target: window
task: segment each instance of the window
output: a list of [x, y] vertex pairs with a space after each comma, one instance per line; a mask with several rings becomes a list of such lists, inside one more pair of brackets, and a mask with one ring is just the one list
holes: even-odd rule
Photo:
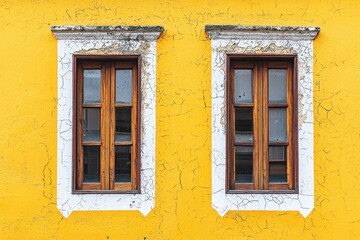
[[[314, 141], [313, 110], [313, 41], [321, 30], [317, 27], [241, 26], [236, 25], [206, 25], [205, 30], [211, 40], [212, 66], [212, 206], [222, 216], [231, 210], [261, 211], [298, 211], [305, 217], [314, 209], [314, 155], [313, 151]], [[286, 75], [286, 84], [284, 85], [284, 75]]]
[[[155, 172], [156, 86], [156, 50], [157, 40], [163, 30], [163, 26], [55, 26], [50, 29], [58, 40], [57, 60], [58, 64], [57, 75], [57, 131], [57, 207], [64, 217], [68, 217], [73, 211], [129, 210], [139, 211], [145, 216], [155, 207]], [[119, 82], [117, 83], [115, 68], [121, 71]], [[88, 93], [85, 97], [81, 94], [85, 86]], [[78, 155], [83, 157], [82, 162], [75, 161]], [[130, 90], [129, 70], [131, 70], [131, 88]], [[116, 91], [115, 86], [122, 86]], [[85, 118], [89, 120], [84, 122], [80, 121]], [[82, 174], [77, 174], [81, 172], [78, 167], [82, 168]], [[73, 83], [83, 84], [79, 86]], [[101, 100], [101, 110], [99, 104]]]
[[295, 111], [296, 113], [296, 99], [294, 95], [296, 83], [296, 73], [292, 70], [296, 56], [273, 56], [269, 57], [261, 56], [256, 57], [228, 55], [230, 66], [227, 88], [227, 111], [228, 115], [227, 122], [227, 159], [228, 191], [256, 191], [269, 190], [273, 191], [294, 190], [296, 185], [295, 171], [296, 167], [296, 134], [292, 134], [297, 130]]
[[138, 57], [124, 56], [90, 56], [83, 56], [75, 55], [75, 60], [77, 67], [75, 90], [77, 98], [75, 112], [77, 126], [74, 144], [76, 161], [75, 176], [76, 182], [74, 190], [82, 192], [105, 191], [139, 191], [139, 157], [140, 101], [138, 96], [139, 80], [138, 74], [139, 62]]

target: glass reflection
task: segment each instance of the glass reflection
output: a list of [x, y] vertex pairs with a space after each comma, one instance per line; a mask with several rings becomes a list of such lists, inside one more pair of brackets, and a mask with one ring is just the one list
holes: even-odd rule
[[286, 76], [287, 70], [285, 69], [269, 69], [269, 85], [268, 83], [269, 89], [269, 102], [272, 103], [285, 103], [287, 102], [286, 95]]
[[253, 108], [236, 108], [235, 111], [235, 142], [253, 142]]
[[132, 70], [125, 70], [121, 69], [123, 70], [116, 70], [116, 98], [115, 96], [116, 103], [132, 103]]
[[287, 140], [287, 136], [286, 115], [286, 109], [284, 108], [269, 108], [269, 141], [272, 142], [286, 142]]
[[235, 89], [234, 96], [235, 100], [235, 103], [251, 103], [253, 102], [252, 77], [252, 70], [250, 69], [235, 69], [234, 71]]
[[115, 182], [131, 182], [131, 146], [115, 146]]
[[100, 182], [100, 147], [98, 146], [84, 146], [83, 149], [83, 182], [86, 183], [94, 182], [96, 183]]
[[101, 79], [101, 70], [84, 70], [83, 73], [84, 77], [83, 92], [83, 103], [101, 103], [101, 95], [100, 91]]
[[116, 108], [115, 116], [116, 120], [115, 125], [115, 142], [131, 141], [131, 116], [132, 108]]
[[100, 108], [83, 108], [83, 121], [84, 119], [83, 128], [83, 142], [100, 142]]
[[238, 183], [253, 183], [253, 147], [249, 146], [236, 146], [235, 149], [235, 182]]
[[286, 146], [270, 146], [269, 149], [269, 179], [271, 183], [277, 182], [278, 183], [286, 183], [287, 181], [287, 163], [286, 150]]

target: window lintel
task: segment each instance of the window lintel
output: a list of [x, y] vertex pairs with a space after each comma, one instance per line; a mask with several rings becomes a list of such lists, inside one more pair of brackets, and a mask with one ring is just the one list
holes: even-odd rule
[[254, 40], [314, 40], [317, 36], [320, 31], [320, 27], [316, 27], [312, 26], [308, 27], [290, 26], [254, 26], [232, 25], [205, 25], [205, 31], [209, 37], [213, 40], [222, 39], [231, 39]]
[[105, 39], [128, 40], [146, 40], [153, 41], [157, 40], [160, 35], [164, 29], [162, 26], [52, 26], [51, 30], [55, 36], [59, 40], [74, 40], [97, 39]]

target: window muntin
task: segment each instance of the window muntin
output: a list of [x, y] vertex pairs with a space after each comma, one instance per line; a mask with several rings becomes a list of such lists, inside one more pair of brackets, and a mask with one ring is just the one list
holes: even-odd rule
[[124, 59], [112, 56], [97, 59], [86, 56], [75, 56], [76, 68], [76, 105], [75, 109], [76, 123], [76, 153], [74, 178], [76, 182], [74, 192], [138, 192], [140, 188], [139, 183], [139, 175], [140, 165], [138, 161], [140, 153], [139, 146], [140, 106], [138, 94], [139, 74], [138, 68], [139, 62], [138, 57], [131, 57]]
[[262, 192], [266, 190], [283, 191], [295, 190], [296, 174], [295, 169], [297, 162], [294, 154], [296, 145], [295, 137], [293, 133], [297, 119], [293, 113], [297, 110], [294, 104], [294, 89], [296, 85], [296, 80], [293, 69], [295, 58], [270, 59], [257, 57], [253, 58], [245, 58], [229, 56], [229, 71], [227, 89], [227, 110], [228, 114], [227, 135], [227, 184], [229, 192], [243, 191]]

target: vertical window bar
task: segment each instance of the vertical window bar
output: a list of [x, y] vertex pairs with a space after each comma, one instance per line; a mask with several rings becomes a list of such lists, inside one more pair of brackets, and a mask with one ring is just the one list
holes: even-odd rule
[[77, 143], [76, 150], [77, 148], [76, 167], [76, 189], [80, 190], [81, 188], [82, 190], [83, 176], [83, 148], [82, 143], [83, 121], [82, 119], [83, 115], [82, 107], [83, 95], [83, 69], [82, 64], [79, 64], [76, 78], [77, 77], [76, 81], [77, 89], [80, 89], [80, 92], [77, 93], [77, 99], [76, 107], [77, 105], [76, 113], [77, 117], [76, 115], [77, 134], [76, 132]]
[[113, 190], [115, 188], [114, 184], [115, 180], [115, 123], [116, 125], [115, 118], [115, 106], [116, 88], [116, 84], [115, 77], [116, 79], [116, 74], [115, 63], [111, 64], [111, 72], [110, 87], [111, 85], [110, 92], [110, 131], [109, 135], [110, 147], [110, 154], [109, 165], [110, 163], [109, 170], [110, 171], [109, 178], [109, 189]]
[[253, 94], [254, 98], [253, 117], [253, 132], [254, 136], [253, 157], [253, 168], [254, 186], [254, 190], [258, 190], [259, 188], [259, 162], [260, 156], [259, 145], [260, 143], [259, 139], [261, 139], [260, 135], [259, 120], [261, 116], [259, 116], [260, 111], [259, 106], [262, 103], [259, 103], [260, 99], [260, 95], [261, 91], [259, 91], [259, 86], [260, 88], [261, 84], [259, 81], [259, 77], [261, 73], [262, 72], [258, 72], [261, 70], [258, 66], [258, 64], [254, 64], [253, 73]]
[[261, 80], [262, 85], [261, 90], [262, 90], [262, 94], [260, 99], [262, 99], [262, 116], [263, 121], [260, 121], [261, 128], [263, 129], [263, 133], [261, 141], [261, 148], [262, 152], [261, 157], [262, 161], [260, 159], [259, 163], [261, 161], [261, 167], [262, 171], [259, 175], [259, 181], [260, 189], [263, 189], [268, 190], [269, 188], [269, 177], [268, 173], [269, 169], [268, 154], [268, 139], [269, 133], [268, 124], [269, 120], [268, 109], [268, 83], [269, 85], [268, 76], [268, 69], [267, 62], [262, 62], [262, 76], [262, 82]]
[[131, 179], [132, 189], [136, 189], [138, 181], [137, 180], [138, 176], [137, 175], [137, 144], [138, 139], [136, 135], [137, 134], [137, 130], [136, 128], [138, 124], [137, 123], [138, 116], [136, 115], [138, 114], [137, 107], [138, 107], [137, 100], [137, 93], [138, 89], [137, 78], [137, 66], [135, 63], [132, 69], [132, 88], [131, 92], [132, 100], [133, 105], [131, 113], [131, 137], [132, 141], [131, 154]]
[[229, 190], [235, 189], [235, 164], [234, 145], [235, 129], [234, 127], [235, 123], [235, 119], [234, 114], [235, 116], [234, 101], [234, 63], [231, 63], [231, 67], [229, 60], [227, 63], [228, 68], [227, 69], [229, 73], [227, 87], [227, 97], [226, 95], [227, 103], [227, 116], [228, 120], [227, 129], [227, 136], [226, 143], [227, 147], [226, 151], [227, 161], [227, 172], [226, 170], [227, 178], [227, 185]]
[[101, 82], [101, 100], [102, 104], [101, 111], [101, 136], [100, 167], [100, 175], [101, 189], [104, 190], [108, 189], [107, 178], [106, 170], [107, 168], [107, 150], [108, 142], [107, 138], [108, 134], [108, 130], [106, 127], [107, 120], [108, 116], [107, 107], [108, 98], [107, 89], [107, 79], [109, 75], [107, 67], [105, 62], [102, 67]]
[[286, 94], [288, 106], [287, 109], [287, 128], [288, 134], [287, 132], [288, 137], [287, 156], [287, 175], [288, 185], [289, 189], [293, 189], [294, 183], [294, 168], [293, 170], [294, 163], [293, 158], [294, 160], [293, 154], [294, 154], [292, 150], [293, 148], [293, 131], [294, 133], [293, 125], [292, 123], [296, 121], [293, 116], [294, 116], [293, 107], [292, 108], [294, 99], [293, 101], [294, 90], [293, 77], [292, 78], [293, 72], [292, 65], [288, 63], [287, 74], [287, 81], [286, 79], [287, 85]]

